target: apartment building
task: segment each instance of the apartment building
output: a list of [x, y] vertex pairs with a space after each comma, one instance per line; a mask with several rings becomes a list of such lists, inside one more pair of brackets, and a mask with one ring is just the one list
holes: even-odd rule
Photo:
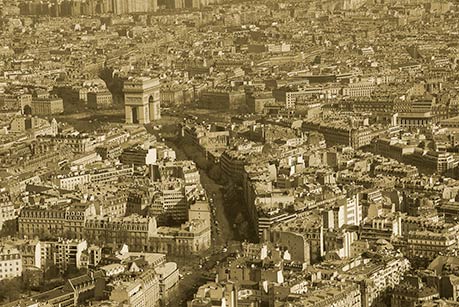
[[185, 189], [180, 182], [170, 182], [163, 184], [158, 192], [157, 197], [154, 202], [152, 208], [152, 214], [160, 218], [172, 218], [173, 220], [183, 222], [187, 220], [188, 212], [188, 205], [185, 193]]
[[167, 262], [160, 266], [155, 269], [156, 273], [157, 273], [159, 278], [160, 292], [160, 296], [163, 301], [166, 301], [170, 291], [177, 284], [179, 280], [179, 271], [175, 262]]
[[132, 279], [133, 280], [115, 282], [109, 298], [118, 304], [125, 303], [129, 306], [144, 307], [154, 307], [158, 306], [160, 299], [160, 286], [159, 277], [153, 269], [148, 269], [139, 276]]
[[113, 103], [112, 94], [108, 91], [101, 91], [97, 92], [89, 92], [87, 95], [87, 103], [89, 108], [96, 109], [102, 109], [109, 108], [112, 104]]
[[126, 166], [121, 166], [101, 168], [95, 170], [75, 172], [70, 173], [66, 175], [59, 175], [53, 178], [53, 183], [57, 185], [59, 188], [67, 190], [74, 190], [82, 187], [86, 185], [93, 184], [104, 183], [116, 181], [120, 178], [125, 176], [129, 176], [133, 174], [134, 170], [133, 166], [124, 165]]
[[0, 247], [0, 280], [8, 279], [22, 276], [23, 268], [22, 257], [20, 251], [15, 247], [11, 245], [6, 244], [2, 244]]
[[149, 250], [149, 240], [156, 235], [157, 231], [156, 222], [155, 218], [147, 217], [141, 217], [137, 215], [133, 215], [125, 217], [94, 217], [88, 218], [85, 222], [84, 230], [85, 236], [89, 242], [111, 244], [128, 244], [131, 249], [138, 251]]
[[39, 136], [37, 139], [42, 142], [49, 142], [52, 144], [62, 144], [66, 145], [75, 153], [83, 153], [90, 152], [94, 150], [97, 143], [92, 138], [88, 136], [83, 134], [73, 135], [67, 135], [60, 134], [53, 136]]
[[386, 259], [379, 263], [369, 259], [363, 259], [362, 263], [358, 258], [352, 262], [361, 262], [357, 265], [348, 265], [343, 270], [343, 274], [347, 277], [349, 281], [352, 281], [359, 285], [361, 296], [361, 306], [366, 307], [373, 306], [381, 301], [382, 294], [387, 290], [399, 284], [404, 273], [410, 269], [410, 263], [406, 258], [400, 257]]
[[59, 114], [64, 112], [64, 108], [63, 101], [61, 98], [55, 97], [47, 97], [43, 98], [33, 98], [32, 103], [32, 113], [33, 115], [42, 116], [48, 116], [56, 114]]
[[316, 290], [314, 290], [299, 299], [298, 300], [301, 306], [308, 307], [327, 307], [331, 306], [336, 307], [360, 307], [362, 306], [360, 290], [358, 286], [354, 284], [350, 283], [345, 285], [333, 286], [334, 285], [322, 287]]
[[238, 306], [237, 303], [237, 291], [234, 284], [227, 282], [218, 283], [214, 282], [209, 282], [199, 288], [196, 294], [194, 299], [188, 302], [188, 307], [215, 306], [221, 306], [234, 307]]
[[179, 227], [158, 227], [158, 231], [157, 235], [150, 238], [150, 243], [149, 247], [152, 252], [169, 254], [174, 255], [187, 255], [197, 253], [209, 249], [211, 245], [211, 228], [208, 221], [200, 220], [194, 220], [183, 224]]
[[52, 235], [59, 236], [70, 232], [74, 234], [76, 238], [82, 238], [84, 225], [87, 218], [95, 215], [95, 207], [91, 204], [81, 204], [65, 205], [59, 206], [41, 207], [37, 206], [27, 207], [22, 209], [18, 219], [19, 235], [31, 238], [38, 235]]
[[54, 263], [62, 274], [70, 268], [75, 268], [79, 269], [88, 267], [88, 259], [86, 254], [82, 254], [87, 250], [88, 246], [86, 240], [77, 240], [59, 239], [59, 241], [53, 244]]
[[23, 268], [30, 267], [42, 268], [42, 264], [41, 260], [42, 258], [41, 254], [42, 246], [41, 242], [38, 240], [21, 240], [17, 242], [14, 242], [16, 246], [19, 250], [22, 258]]

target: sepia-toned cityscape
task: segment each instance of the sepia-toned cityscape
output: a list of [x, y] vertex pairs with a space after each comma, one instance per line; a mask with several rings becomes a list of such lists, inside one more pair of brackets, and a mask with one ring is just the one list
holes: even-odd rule
[[0, 0], [0, 307], [18, 307], [459, 307], [459, 0]]

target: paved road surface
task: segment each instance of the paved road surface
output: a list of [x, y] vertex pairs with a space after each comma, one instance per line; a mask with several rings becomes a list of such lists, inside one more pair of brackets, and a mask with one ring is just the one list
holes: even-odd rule
[[[215, 239], [215, 248], [219, 248], [235, 237], [233, 232], [232, 225], [225, 215], [223, 193], [222, 188], [224, 187], [216, 183], [210, 178], [207, 175], [203, 170], [200, 170], [200, 175], [201, 183], [207, 192], [209, 197], [212, 198], [211, 209], [215, 209], [214, 221], [213, 226], [213, 236]], [[174, 149], [176, 153], [178, 160], [184, 160], [188, 159], [185, 154], [181, 149], [171, 142], [167, 142], [167, 145]]]
[[[228, 220], [225, 214], [224, 205], [224, 200], [222, 186], [216, 183], [201, 169], [200, 174], [201, 183], [206, 190], [211, 201], [211, 210], [213, 210], [212, 241], [212, 247], [210, 251], [206, 251], [201, 257], [203, 266], [199, 267], [200, 263], [194, 261], [195, 259], [183, 260], [188, 261], [187, 265], [181, 265], [182, 259], [177, 259], [180, 269], [180, 273], [183, 277], [176, 289], [171, 296], [171, 300], [167, 306], [173, 307], [180, 306], [186, 306], [186, 302], [192, 298], [197, 289], [209, 279], [206, 275], [210, 273], [220, 260], [227, 256], [229, 251], [236, 249], [235, 244], [229, 244], [228, 252], [222, 252], [224, 246], [228, 244], [234, 237], [232, 225]], [[177, 160], [186, 160], [188, 159], [184, 152], [172, 142], [166, 141], [167, 145], [176, 151]]]

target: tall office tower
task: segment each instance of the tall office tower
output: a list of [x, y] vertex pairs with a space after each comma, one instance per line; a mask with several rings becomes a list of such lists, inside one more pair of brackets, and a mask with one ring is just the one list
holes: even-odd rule
[[157, 0], [111, 0], [110, 7], [110, 11], [117, 15], [132, 13], [142, 13], [153, 12], [157, 11]]
[[344, 0], [343, 3], [343, 9], [346, 10], [354, 10], [359, 8], [364, 5], [366, 1], [364, 0]]
[[166, 8], [169, 9], [181, 9], [185, 8], [185, 0], [166, 0]]
[[131, 13], [134, 12], [135, 4], [135, 0], [123, 0], [126, 1], [127, 5], [127, 13]]
[[125, 110], [125, 121], [129, 124], [147, 124], [161, 118], [160, 105], [160, 88], [159, 79], [152, 79], [143, 77], [125, 81], [123, 86]]
[[149, 5], [148, 1], [144, 0], [134, 0], [132, 1], [133, 6], [131, 11], [134, 12], [148, 12], [149, 10], [148, 3]]
[[158, 1], [156, 0], [149, 0], [149, 11], [152, 12], [156, 12], [158, 9]]
[[117, 15], [127, 14], [128, 12], [128, 0], [113, 0], [113, 13]]
[[188, 8], [200, 8], [201, 2], [200, 4], [200, 0], [185, 0], [185, 7]]
[[108, 13], [112, 13], [113, 11], [113, 1], [111, 0], [101, 0], [100, 5], [100, 12], [103, 14]]

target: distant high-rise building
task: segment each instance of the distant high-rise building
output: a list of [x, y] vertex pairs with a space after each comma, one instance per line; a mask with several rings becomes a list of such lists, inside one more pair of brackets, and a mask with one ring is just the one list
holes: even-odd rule
[[131, 13], [140, 13], [155, 12], [157, 9], [157, 0], [112, 0], [111, 6], [113, 13], [119, 15]]

